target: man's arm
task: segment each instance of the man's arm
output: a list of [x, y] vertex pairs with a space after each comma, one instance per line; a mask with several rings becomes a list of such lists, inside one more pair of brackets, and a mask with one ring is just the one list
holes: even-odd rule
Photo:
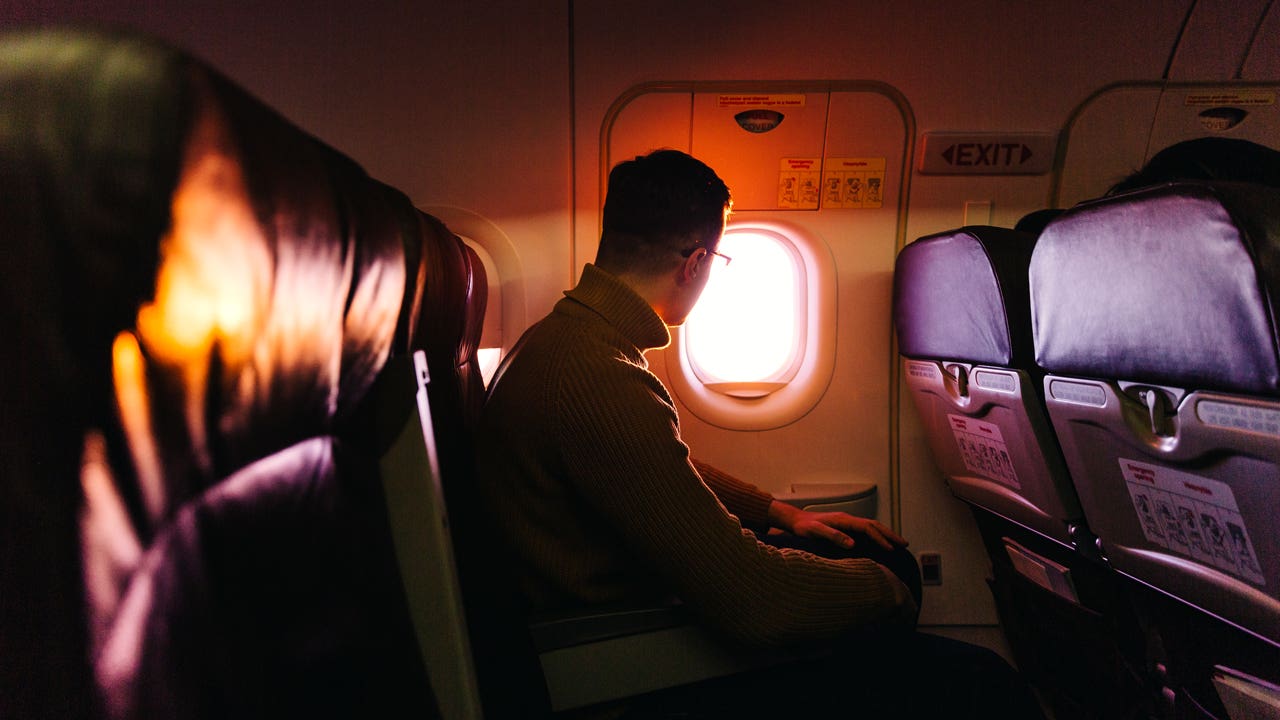
[[737, 516], [744, 526], [765, 529], [772, 526], [769, 515], [769, 510], [774, 498], [768, 493], [755, 486], [701, 461], [691, 458], [691, 462], [703, 481], [707, 485], [729, 512]]
[[887, 526], [875, 520], [858, 517], [842, 512], [813, 512], [800, 509], [774, 498], [768, 493], [755, 486], [701, 461], [695, 459], [691, 461], [705, 483], [730, 512], [736, 515], [744, 526], [765, 529], [771, 527], [781, 529], [801, 537], [826, 540], [839, 547], [850, 548], [856, 544], [856, 539], [850, 535], [862, 534], [886, 549], [892, 550], [896, 545], [906, 546], [909, 542]]
[[670, 582], [673, 590], [708, 623], [747, 645], [783, 645], [806, 640], [832, 638], [866, 623], [909, 623], [917, 610], [909, 591], [892, 572], [868, 559], [832, 559], [763, 545], [741, 527], [698, 476], [679, 437], [676, 417], [659, 382], [646, 372], [619, 364], [591, 367], [593, 382], [555, 389], [556, 409], [547, 419], [548, 429], [557, 436], [568, 481], [641, 563]]
[[863, 534], [887, 550], [892, 550], [896, 546], [905, 546], [909, 544], [907, 540], [877, 520], [855, 516], [842, 512], [814, 512], [801, 509], [775, 499], [768, 508], [769, 525], [788, 531], [797, 536], [826, 540], [840, 547], [851, 548], [857, 543], [851, 534]]

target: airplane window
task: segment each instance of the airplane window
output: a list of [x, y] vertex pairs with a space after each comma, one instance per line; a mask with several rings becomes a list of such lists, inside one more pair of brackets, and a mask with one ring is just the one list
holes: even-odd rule
[[732, 259], [728, 265], [718, 262], [698, 303], [684, 326], [683, 344], [690, 366], [699, 381], [713, 391], [740, 398], [762, 397], [781, 388], [794, 377], [803, 358], [806, 309], [805, 266], [794, 245], [785, 236], [764, 228], [729, 228], [717, 250]]
[[673, 335], [673, 342], [654, 359], [660, 361], [654, 372], [666, 375], [673, 393], [687, 409], [706, 423], [732, 430], [765, 430], [784, 426], [805, 415], [821, 400], [835, 368], [836, 278], [832, 255], [821, 238], [794, 225], [745, 218], [732, 221], [717, 251], [731, 258], [727, 266], [717, 259], [701, 298], [685, 324]]
[[485, 385], [489, 384], [500, 362], [502, 353], [502, 285], [497, 266], [488, 250], [470, 237], [459, 235], [465, 244], [476, 252], [480, 259], [487, 275], [488, 296], [483, 328], [477, 354], [481, 372]]

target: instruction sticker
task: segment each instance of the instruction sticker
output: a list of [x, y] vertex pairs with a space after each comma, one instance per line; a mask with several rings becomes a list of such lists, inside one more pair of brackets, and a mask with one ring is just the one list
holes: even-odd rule
[[806, 95], [802, 94], [723, 94], [718, 96], [718, 105], [720, 109], [733, 108], [785, 108], [806, 107]]
[[818, 210], [819, 200], [819, 188], [821, 173], [821, 158], [785, 158], [780, 161], [780, 173], [778, 189], [778, 208]]
[[824, 164], [822, 204], [824, 208], [882, 208], [886, 169], [886, 158], [847, 158], [827, 158]]
[[1184, 104], [1191, 107], [1206, 106], [1267, 106], [1275, 103], [1275, 95], [1274, 91], [1258, 90], [1228, 90], [1224, 91], [1202, 92], [1192, 92], [1185, 96]]
[[1120, 457], [1119, 463], [1147, 541], [1260, 585], [1266, 584], [1252, 543], [1230, 486], [1220, 481]]
[[1280, 437], [1280, 410], [1270, 407], [1205, 400], [1201, 400], [1196, 407], [1197, 416], [1207, 425]]
[[955, 414], [948, 414], [949, 423], [966, 467], [970, 471], [997, 481], [1014, 489], [1021, 489], [1009, 455], [1008, 450], [999, 428], [994, 424]]

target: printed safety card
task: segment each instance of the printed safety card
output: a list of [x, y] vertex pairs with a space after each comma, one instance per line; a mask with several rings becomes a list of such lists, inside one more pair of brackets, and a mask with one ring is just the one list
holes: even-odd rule
[[1220, 481], [1120, 457], [1119, 463], [1147, 541], [1260, 585], [1266, 585], [1254, 547], [1230, 486]]
[[1020, 490], [1021, 486], [1013, 467], [1006, 443], [998, 426], [994, 424], [955, 414], [948, 414], [950, 426], [967, 469], [982, 476], [992, 479], [1012, 488]]

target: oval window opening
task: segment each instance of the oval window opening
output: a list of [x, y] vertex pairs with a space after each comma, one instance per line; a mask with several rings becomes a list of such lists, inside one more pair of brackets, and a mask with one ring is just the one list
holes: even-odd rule
[[791, 243], [778, 234], [757, 229], [738, 230], [728, 229], [716, 250], [733, 259], [728, 265], [716, 265], [701, 298], [683, 327], [683, 343], [690, 366], [699, 381], [711, 390], [736, 397], [761, 397], [779, 389], [794, 377], [803, 358], [805, 309], [804, 263]]

